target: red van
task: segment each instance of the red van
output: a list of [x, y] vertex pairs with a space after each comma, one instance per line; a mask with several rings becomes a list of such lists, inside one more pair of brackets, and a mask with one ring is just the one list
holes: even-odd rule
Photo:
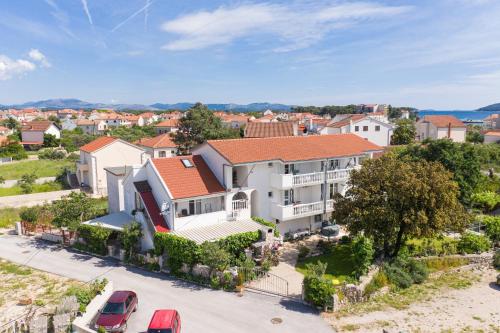
[[150, 323], [148, 327], [147, 333], [181, 333], [181, 320], [179, 314], [176, 310], [156, 310], [153, 315], [151, 319]]

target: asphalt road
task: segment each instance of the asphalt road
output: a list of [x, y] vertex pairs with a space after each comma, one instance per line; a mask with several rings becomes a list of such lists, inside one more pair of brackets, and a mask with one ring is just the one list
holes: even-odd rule
[[[123, 266], [112, 260], [105, 260], [60, 248], [51, 244], [28, 238], [10, 235], [0, 235], [0, 257], [17, 263], [82, 281], [89, 281], [97, 277], [105, 277], [113, 282], [115, 290], [122, 289], [134, 290], [139, 296], [139, 310], [130, 318], [127, 332], [145, 332], [153, 311], [162, 308], [176, 308], [181, 315], [183, 333], [233, 333], [246, 332], [250, 333], [277, 332], [309, 332], [320, 333], [334, 331], [312, 309], [299, 303], [275, 297], [246, 292], [240, 298], [234, 293], [212, 290], [173, 279], [164, 274], [147, 272], [139, 269]], [[282, 319], [281, 324], [274, 324], [270, 321], [274, 318]]]

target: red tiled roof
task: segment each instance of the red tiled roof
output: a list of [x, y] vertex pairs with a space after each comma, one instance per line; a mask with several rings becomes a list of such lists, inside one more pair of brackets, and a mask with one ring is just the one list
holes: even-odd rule
[[165, 221], [161, 214], [160, 210], [154, 197], [152, 192], [140, 192], [140, 195], [143, 201], [149, 215], [154, 225], [157, 232], [169, 232], [168, 226], [167, 226]]
[[21, 129], [23, 131], [45, 131], [54, 123], [51, 121], [32, 121], [24, 124], [23, 125]]
[[177, 127], [179, 122], [177, 119], [167, 119], [169, 120], [165, 120], [155, 125], [154, 127]]
[[464, 123], [455, 117], [454, 116], [444, 115], [428, 115], [424, 116], [423, 121], [432, 123], [434, 125], [439, 128], [447, 127], [451, 124], [451, 127], [459, 128], [463, 127], [464, 128], [466, 127]]
[[231, 163], [235, 164], [262, 161], [280, 160], [284, 162], [321, 159], [348, 156], [359, 155], [369, 151], [380, 151], [384, 149], [354, 134], [336, 134], [334, 135], [302, 136], [290, 137], [258, 138], [219, 140], [210, 140], [206, 142], [217, 151]]
[[245, 137], [250, 138], [278, 137], [285, 136], [294, 136], [293, 122], [273, 122], [267, 123], [251, 122], [246, 125], [245, 131]]
[[104, 147], [117, 140], [119, 140], [117, 138], [108, 136], [104, 136], [98, 138], [91, 142], [81, 147], [80, 146], [80, 151], [83, 151], [89, 153], [93, 152]]
[[[152, 162], [168, 188], [174, 199], [180, 199], [207, 195], [224, 192], [224, 189], [200, 155], [193, 156], [181, 156], [169, 158], [151, 159]], [[183, 159], [190, 161], [193, 167], [185, 167], [182, 161]]]
[[167, 133], [151, 138], [143, 138], [136, 142], [136, 144], [147, 147], [154, 148], [175, 147], [176, 147], [176, 145], [172, 140], [169, 134]]
[[331, 123], [327, 126], [330, 127], [335, 128], [339, 128], [350, 124], [351, 120], [352, 122], [356, 122], [365, 118], [366, 116], [362, 114], [357, 114], [353, 115], [350, 116], [339, 121], [334, 123]]
[[6, 136], [0, 136], [0, 146], [2, 146], [8, 144], [9, 140]]
[[500, 137], [500, 131], [489, 131], [483, 134], [486, 136], [486, 135], [491, 136], [496, 136]]

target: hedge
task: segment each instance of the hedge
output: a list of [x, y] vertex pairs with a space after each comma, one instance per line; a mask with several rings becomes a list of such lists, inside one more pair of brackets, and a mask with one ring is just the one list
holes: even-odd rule
[[[201, 262], [201, 246], [197, 244], [193, 241], [185, 238], [166, 233], [156, 233], [154, 238], [155, 254], [160, 255], [167, 253], [168, 257], [167, 264], [173, 273], [177, 273], [184, 263], [191, 267]], [[237, 259], [241, 259], [244, 255], [244, 249], [249, 247], [253, 243], [259, 240], [260, 236], [260, 231], [248, 232], [232, 235], [217, 241], [220, 248], [229, 253], [231, 260], [231, 264], [235, 264]]]
[[262, 225], [273, 228], [275, 237], [279, 237], [280, 235], [280, 233], [275, 223], [271, 222], [259, 217], [252, 217], [252, 220]]
[[103, 227], [84, 224], [81, 224], [77, 230], [78, 236], [85, 241], [84, 249], [97, 254], [106, 255], [107, 251], [107, 241], [111, 235], [112, 231]]

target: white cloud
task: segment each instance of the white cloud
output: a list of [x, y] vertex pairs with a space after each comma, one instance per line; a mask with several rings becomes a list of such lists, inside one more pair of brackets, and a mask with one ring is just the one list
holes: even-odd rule
[[230, 7], [220, 7], [212, 11], [202, 11], [181, 16], [173, 20], [163, 23], [161, 27], [166, 32], [179, 35], [179, 38], [166, 44], [163, 48], [167, 50], [184, 50], [201, 49], [211, 46], [227, 44], [237, 39], [248, 37], [258, 34], [269, 34], [278, 37], [285, 44], [274, 51], [288, 51], [306, 47], [324, 38], [326, 34], [334, 30], [344, 28], [365, 20], [385, 18], [399, 15], [412, 9], [408, 6], [388, 6], [380, 4], [363, 2], [355, 2], [348, 4], [337, 4], [326, 6], [319, 6], [281, 5], [267, 3], [247, 4]]
[[91, 25], [93, 26], [93, 20], [89, 10], [87, 0], [81, 0], [82, 5], [85, 13], [87, 17], [90, 24]]
[[39, 63], [42, 67], [47, 67], [45, 68], [51, 67], [51, 65], [44, 54], [37, 49], [31, 49], [28, 54], [29, 58]]
[[14, 77], [21, 76], [28, 72], [34, 71], [36, 69], [36, 65], [28, 60], [20, 59], [14, 60], [5, 55], [0, 55], [0, 80], [6, 80], [10, 79]]

